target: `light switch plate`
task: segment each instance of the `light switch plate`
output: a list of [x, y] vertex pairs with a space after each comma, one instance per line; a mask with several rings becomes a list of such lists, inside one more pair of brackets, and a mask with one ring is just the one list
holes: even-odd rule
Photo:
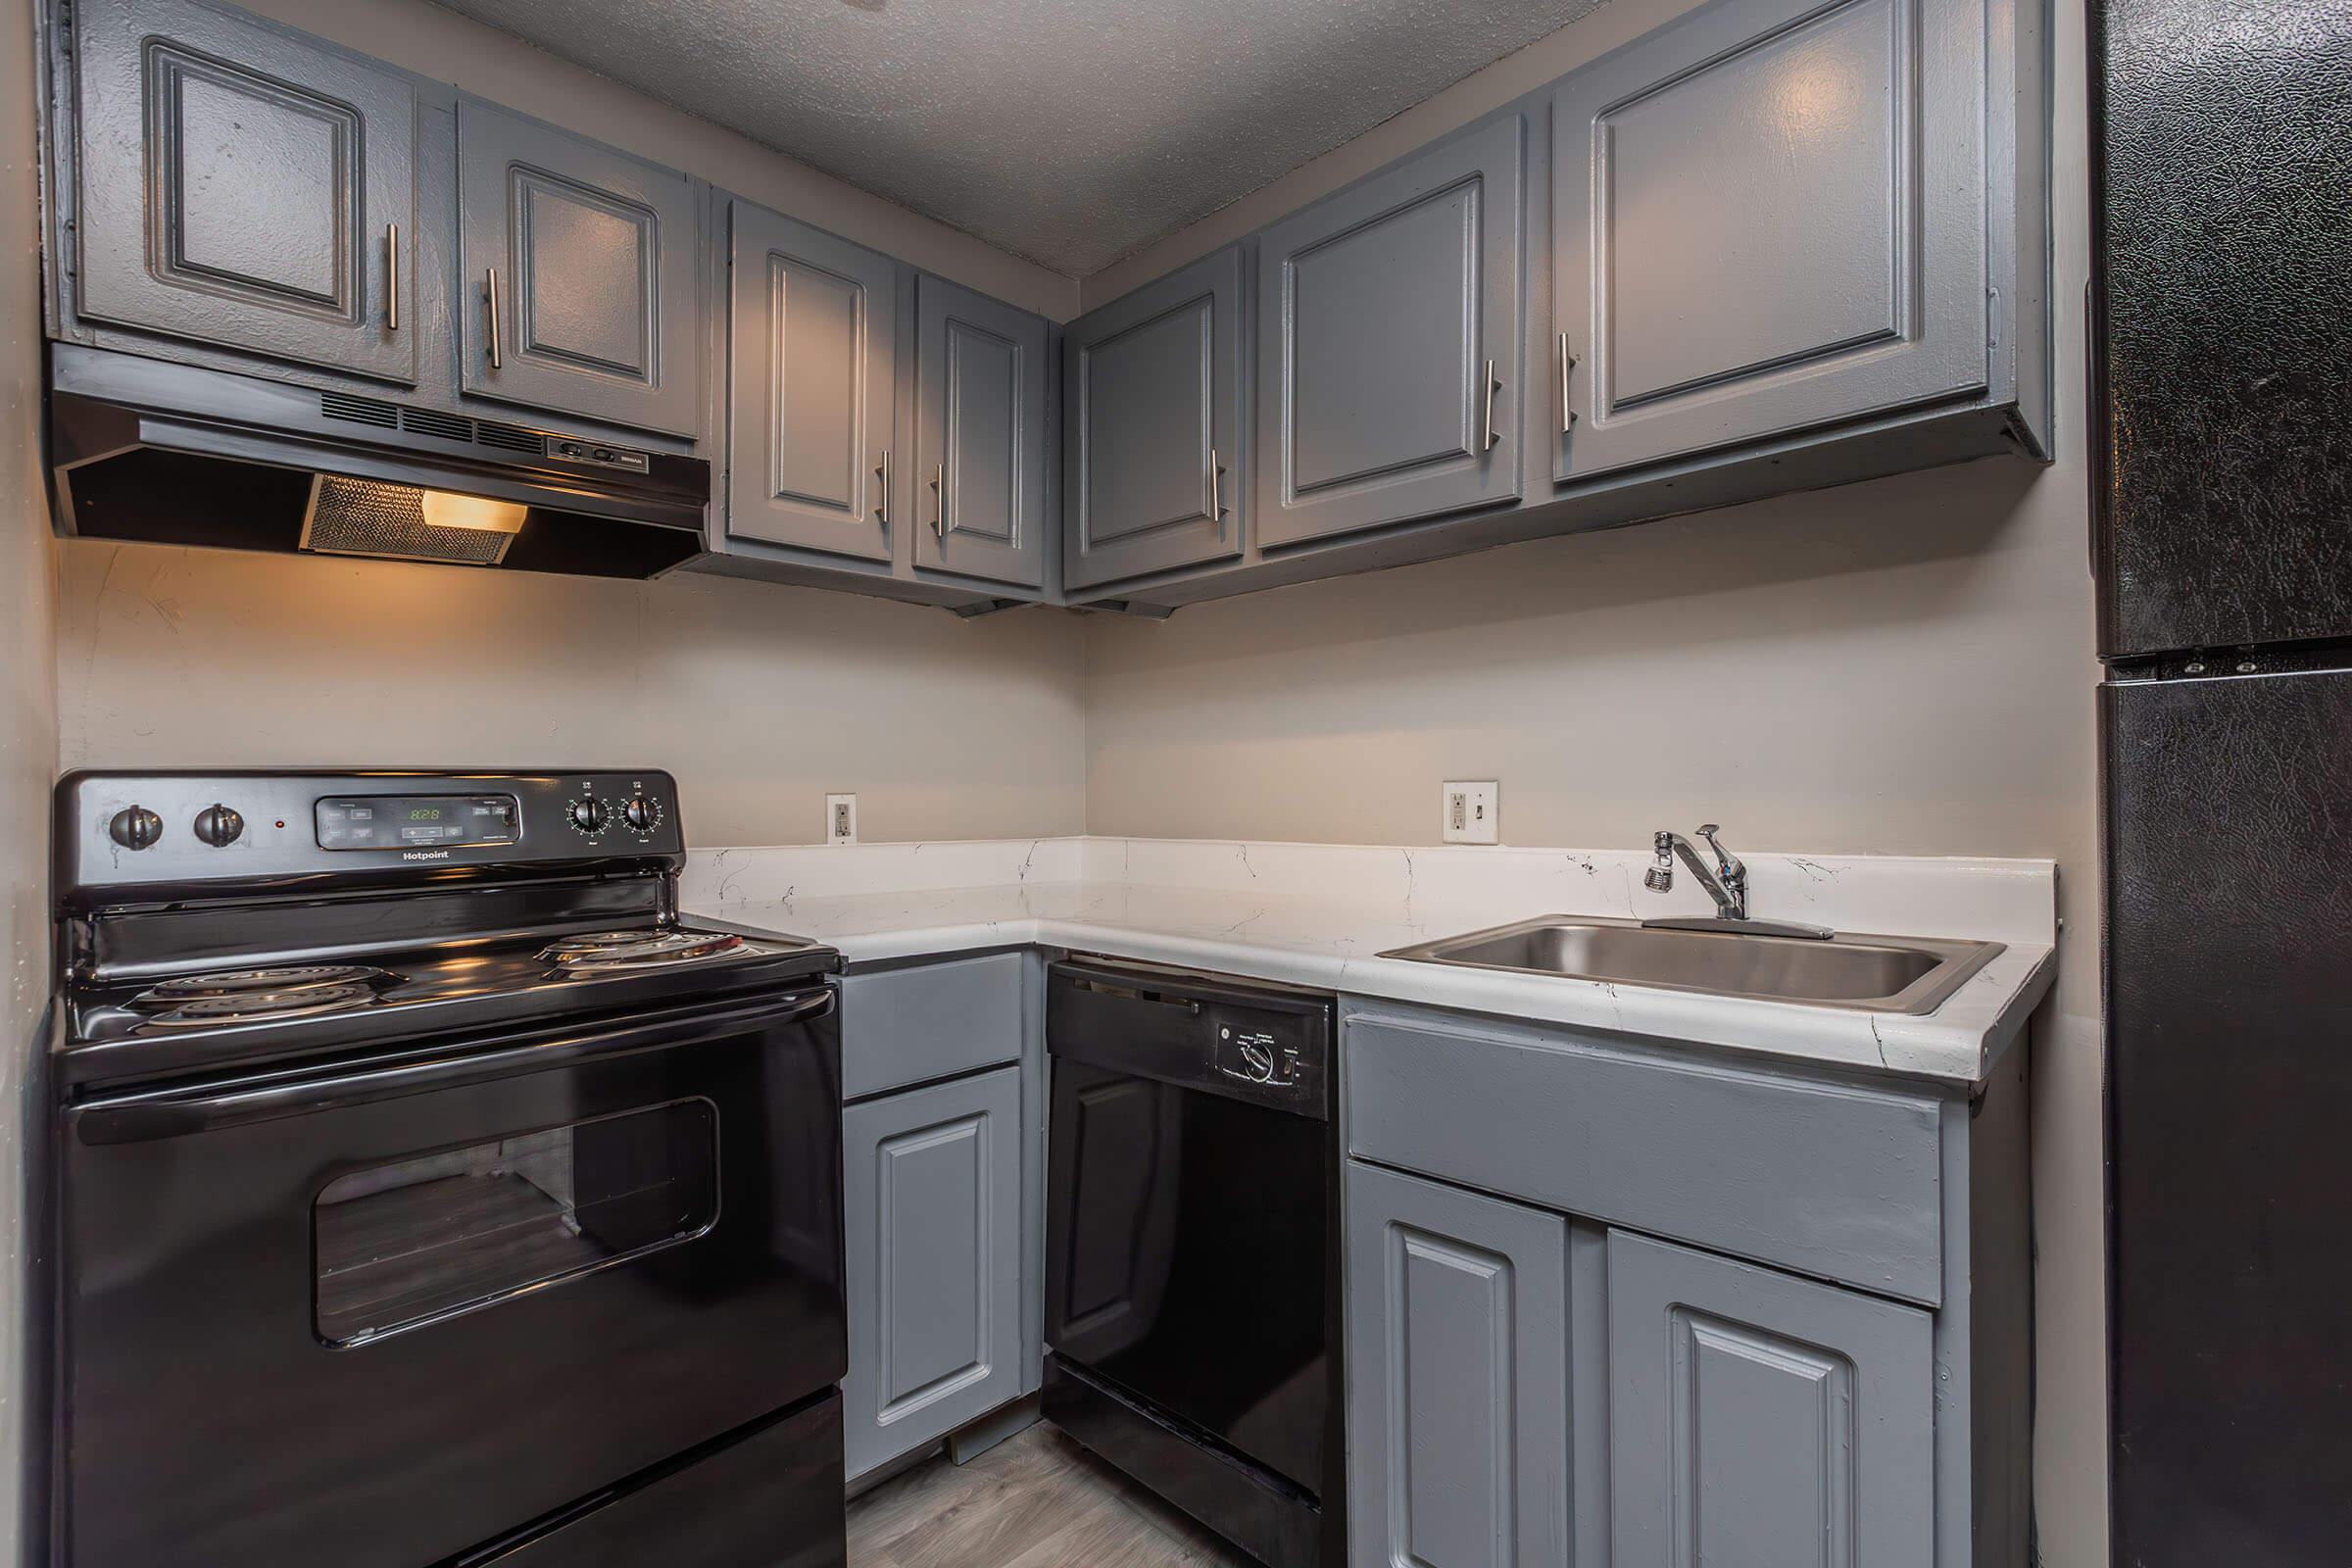
[[825, 797], [827, 843], [837, 845], [851, 845], [858, 843], [857, 812], [857, 796], [853, 794], [830, 794]]
[[1492, 845], [1498, 843], [1498, 784], [1494, 781], [1451, 781], [1442, 785], [1443, 842]]

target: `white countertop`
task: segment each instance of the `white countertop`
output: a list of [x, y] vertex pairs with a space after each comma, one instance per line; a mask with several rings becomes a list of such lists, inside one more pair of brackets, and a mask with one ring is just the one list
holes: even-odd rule
[[[683, 880], [686, 914], [811, 939], [838, 948], [853, 964], [1013, 946], [1045, 945], [1298, 984], [1345, 994], [1592, 1028], [1959, 1083], [1982, 1082], [2055, 978], [2054, 868], [2048, 862], [1749, 856], [1754, 913], [1881, 934], [2004, 941], [2005, 949], [1930, 1015], [1876, 1013], [1378, 957], [1383, 951], [1536, 916], [1690, 913], [1687, 875], [1670, 897], [1632, 893], [1647, 858], [1607, 852], [1414, 850], [1070, 839], [988, 844], [700, 851]], [[1877, 919], [1825, 919], [1833, 911]]]

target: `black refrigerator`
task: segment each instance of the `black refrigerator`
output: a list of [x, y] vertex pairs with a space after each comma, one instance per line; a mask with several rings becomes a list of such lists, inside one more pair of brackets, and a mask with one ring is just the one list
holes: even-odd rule
[[2132, 1568], [2342, 1568], [2352, 1552], [2352, 0], [2091, 0], [2093, 236], [2091, 403], [2102, 686], [2113, 1562]]

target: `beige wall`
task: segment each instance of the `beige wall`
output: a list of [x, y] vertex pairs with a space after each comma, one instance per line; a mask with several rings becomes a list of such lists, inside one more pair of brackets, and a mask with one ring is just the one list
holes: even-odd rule
[[657, 765], [677, 774], [689, 840], [699, 846], [821, 840], [823, 794], [857, 791], [863, 838], [898, 839], [1045, 835], [1078, 831], [1084, 805], [1078, 623], [1059, 612], [1033, 610], [966, 620], [936, 609], [701, 575], [632, 583], [364, 562], [65, 542], [58, 644], [65, 766], [476, 765]]
[[[1653, 829], [1720, 819], [1733, 846], [1763, 851], [2053, 856], [2062, 865], [2062, 982], [2036, 1023], [2035, 1140], [2039, 1372], [2036, 1475], [2042, 1556], [2049, 1568], [2106, 1564], [2101, 1149], [2092, 626], [2079, 308], [2087, 261], [2081, 8], [2060, 0], [2056, 50], [2060, 463], [2048, 469], [1992, 462], [1185, 610], [1162, 625], [1095, 618], [1088, 629], [1088, 828], [1099, 833], [1424, 844], [1439, 837], [1438, 787], [1444, 779], [1499, 779], [1503, 838], [1524, 844], [1640, 846]], [[1083, 285], [1090, 307], [1232, 239], [1658, 24], [1687, 0], [1620, 0]]]
[[[1066, 319], [1078, 312], [1077, 282], [821, 172], [732, 131], [664, 106], [520, 40], [422, 0], [236, 0], [244, 8], [674, 168], [1053, 319]], [[582, 10], [583, 24], [593, 25], [594, 10]]]
[[0, 837], [0, 913], [8, 939], [8, 972], [0, 998], [0, 1564], [18, 1560], [19, 1508], [24, 1501], [19, 1461], [24, 1408], [24, 1276], [29, 1253], [22, 1236], [28, 1055], [38, 1045], [50, 972], [46, 835], [28, 826], [45, 822], [57, 745], [52, 627], [53, 578], [52, 548], [37, 461], [40, 315], [33, 114], [35, 95], [29, 0], [0, 0], [0, 818], [21, 829]]

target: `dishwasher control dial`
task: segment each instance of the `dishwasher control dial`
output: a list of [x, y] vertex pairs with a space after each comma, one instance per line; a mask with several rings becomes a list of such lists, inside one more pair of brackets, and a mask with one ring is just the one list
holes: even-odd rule
[[1272, 1033], [1250, 1031], [1236, 1032], [1231, 1026], [1220, 1026], [1217, 1068], [1225, 1075], [1245, 1082], [1285, 1088], [1297, 1084], [1298, 1064], [1297, 1048], [1283, 1048]]

